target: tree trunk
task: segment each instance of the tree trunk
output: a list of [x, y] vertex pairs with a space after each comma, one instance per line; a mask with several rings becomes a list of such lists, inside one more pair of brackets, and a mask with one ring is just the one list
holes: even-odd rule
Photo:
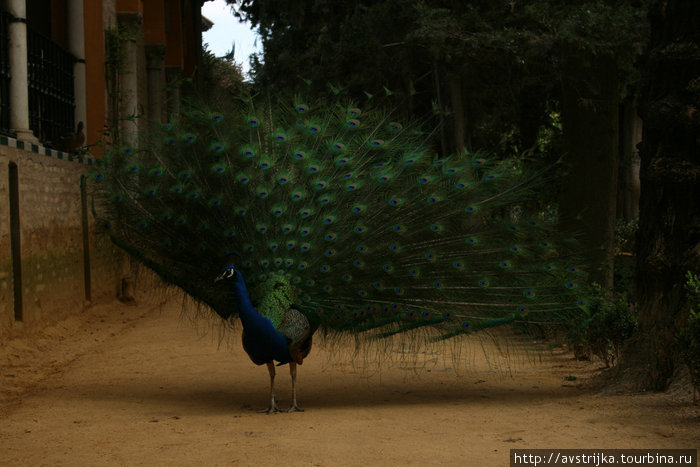
[[518, 102], [518, 126], [520, 134], [521, 145], [524, 151], [530, 151], [535, 149], [538, 142], [538, 137], [539, 131], [547, 115], [546, 104], [547, 106], [546, 91], [543, 86], [532, 85], [528, 85], [523, 87], [520, 91]]
[[639, 178], [640, 162], [637, 146], [641, 141], [642, 135], [642, 122], [637, 113], [636, 105], [630, 100], [626, 100], [621, 104], [620, 119], [620, 162], [618, 182], [617, 205], [617, 218], [628, 222], [638, 219], [639, 213], [640, 182]]
[[463, 97], [460, 77], [454, 73], [450, 73], [448, 77], [449, 89], [451, 100], [451, 112], [453, 127], [453, 146], [454, 152], [461, 153], [465, 148], [471, 150], [471, 145], [467, 138], [467, 131], [465, 113], [463, 105]]
[[562, 56], [562, 95], [563, 157], [568, 173], [563, 183], [560, 204], [561, 223], [564, 230], [580, 236], [591, 272], [590, 280], [610, 289], [613, 283], [614, 246], [614, 234], [618, 161], [618, 109], [619, 97], [616, 65], [614, 59], [573, 52]]
[[433, 63], [434, 90], [437, 102], [438, 116], [439, 117], [438, 124], [440, 132], [441, 153], [441, 157], [446, 157], [449, 153], [449, 147], [445, 127], [445, 121], [444, 117], [445, 111], [445, 107], [442, 100], [441, 82], [441, 77], [437, 59]]
[[641, 149], [641, 189], [639, 231], [637, 242], [637, 287], [639, 291], [639, 321], [638, 332], [625, 354], [618, 381], [628, 389], [662, 390], [666, 388], [673, 373], [678, 357], [674, 351], [676, 334], [687, 324], [689, 305], [684, 285], [684, 276], [687, 270], [698, 270], [700, 263], [700, 122], [700, 4], [697, 0], [657, 0], [650, 11], [651, 37], [649, 48], [642, 66], [642, 81], [640, 113], [644, 121], [643, 138]]

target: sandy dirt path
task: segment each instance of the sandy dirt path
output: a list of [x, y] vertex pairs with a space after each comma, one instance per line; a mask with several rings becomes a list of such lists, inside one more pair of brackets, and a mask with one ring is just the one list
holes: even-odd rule
[[[152, 305], [126, 306], [118, 303], [93, 308], [81, 317], [73, 317], [29, 338], [7, 340], [0, 347], [0, 465], [359, 465], [508, 465], [510, 448], [697, 448], [700, 443], [700, 409], [687, 402], [679, 402], [667, 394], [607, 395], [580, 384], [595, 374], [598, 363], [573, 361], [567, 353], [548, 354], [538, 365], [494, 356], [488, 364], [477, 347], [461, 353], [467, 365], [448, 356], [445, 347], [406, 357], [406, 350], [396, 346], [386, 353], [380, 372], [372, 362], [364, 370], [352, 362], [347, 351], [338, 359], [339, 351], [317, 346], [299, 371], [299, 403], [304, 413], [264, 415], [255, 412], [268, 404], [268, 376], [265, 368], [254, 366], [245, 356], [236, 337], [221, 345], [217, 333], [201, 320], [197, 326], [179, 316], [179, 304], [170, 302], [158, 307]], [[276, 381], [281, 407], [289, 405], [291, 390], [287, 367], [279, 367]]]

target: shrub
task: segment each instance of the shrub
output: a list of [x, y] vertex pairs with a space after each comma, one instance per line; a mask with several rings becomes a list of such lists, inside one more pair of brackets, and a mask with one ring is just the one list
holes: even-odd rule
[[700, 280], [696, 274], [688, 272], [685, 286], [688, 292], [692, 308], [691, 308], [688, 321], [688, 325], [678, 337], [678, 345], [681, 358], [688, 367], [694, 388], [696, 390], [700, 389]]
[[623, 343], [633, 335], [637, 325], [637, 316], [635, 307], [627, 300], [625, 295], [604, 290], [605, 289], [594, 283], [589, 294], [589, 300], [579, 316], [570, 322], [567, 332], [569, 341], [573, 346], [577, 358], [589, 358], [591, 354], [601, 358], [608, 368], [618, 360]]

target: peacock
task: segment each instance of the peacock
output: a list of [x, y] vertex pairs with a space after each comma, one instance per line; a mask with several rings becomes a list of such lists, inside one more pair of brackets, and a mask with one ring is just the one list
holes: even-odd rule
[[225, 111], [195, 107], [149, 134], [149, 139], [116, 147], [90, 175], [94, 183], [95, 213], [114, 242], [165, 280], [177, 286], [225, 320], [241, 318], [244, 349], [256, 365], [268, 365], [271, 403], [266, 413], [278, 412], [274, 389], [275, 363], [289, 365], [294, 399], [288, 411], [300, 411], [296, 398], [296, 369], [310, 353], [314, 333], [355, 333], [375, 339], [422, 329], [427, 339], [446, 339], [510, 323], [553, 325], [564, 322], [586, 304], [579, 285], [585, 279], [571, 240], [559, 234], [554, 220], [527, 205], [547, 178], [540, 169], [532, 171], [520, 160], [500, 159], [481, 152], [465, 152], [442, 158], [430, 146], [434, 131], [421, 120], [400, 123], [388, 109], [360, 107], [355, 103], [311, 104], [297, 97], [273, 105], [248, 99]]

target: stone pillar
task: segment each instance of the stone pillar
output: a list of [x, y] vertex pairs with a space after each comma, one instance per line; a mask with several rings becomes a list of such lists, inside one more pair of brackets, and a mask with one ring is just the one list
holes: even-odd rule
[[9, 62], [11, 77], [9, 85], [10, 103], [10, 130], [17, 135], [17, 139], [31, 143], [40, 144], [30, 128], [29, 121], [28, 68], [26, 13], [26, 7], [25, 0], [4, 0], [4, 7], [15, 19], [9, 25], [8, 31], [9, 45]]
[[148, 90], [148, 118], [152, 123], [157, 124], [163, 122], [163, 108], [165, 84], [165, 44], [147, 44], [146, 47]]
[[121, 132], [123, 143], [135, 143], [138, 138], [139, 125], [135, 117], [140, 115], [139, 107], [138, 68], [138, 39], [142, 33], [141, 29], [143, 21], [142, 15], [137, 12], [117, 12], [120, 29], [126, 31], [130, 38], [125, 43], [125, 54], [123, 66], [119, 76], [120, 86], [120, 106], [119, 113], [121, 121]]
[[75, 101], [74, 124], [81, 121], [84, 123], [84, 130], [87, 135], [87, 114], [86, 91], [85, 41], [84, 26], [84, 9], [83, 0], [68, 0], [67, 4], [68, 22], [67, 29], [69, 50], [76, 59], [73, 70], [74, 72], [74, 97]]
[[179, 115], [180, 111], [180, 101], [181, 97], [180, 90], [180, 84], [182, 77], [182, 71], [180, 67], [166, 67], [167, 93], [167, 111], [166, 120], [171, 121]]

